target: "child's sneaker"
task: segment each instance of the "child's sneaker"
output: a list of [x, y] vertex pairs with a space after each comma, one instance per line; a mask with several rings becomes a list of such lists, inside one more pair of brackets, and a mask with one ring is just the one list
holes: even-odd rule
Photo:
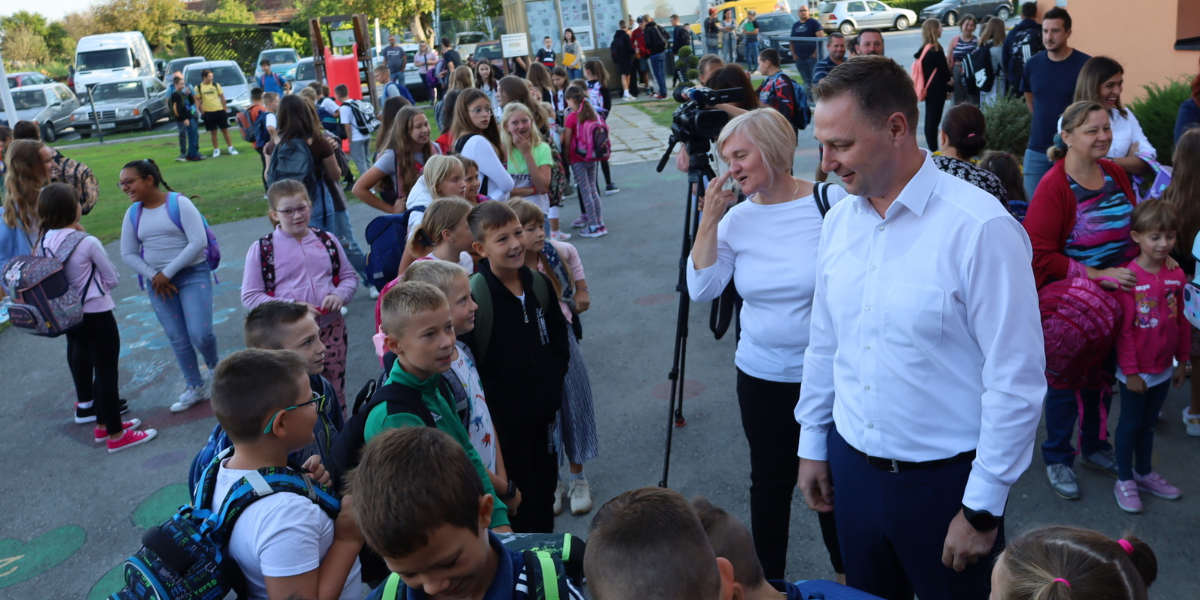
[[215, 148], [214, 147], [212, 156], [215, 158], [215, 157], [219, 157], [221, 154], [221, 152], [219, 148]]
[[572, 223], [572, 228], [577, 229], [581, 229], [587, 226], [589, 223], [586, 212], [584, 213]]
[[[86, 408], [80, 408], [75, 401], [75, 423], [80, 424], [91, 423], [96, 421], [96, 410], [94, 406]], [[120, 410], [120, 414], [125, 414], [129, 411], [127, 400], [120, 399], [119, 404]]]
[[379, 290], [374, 286], [368, 286], [369, 296], [372, 300], [378, 299], [380, 295]]
[[174, 160], [177, 162], [185, 162], [189, 159], [184, 155], [180, 155]]
[[1181, 497], [1181, 490], [1171, 485], [1157, 473], [1153, 471], [1144, 477], [1139, 475], [1134, 471], [1134, 481], [1139, 490], [1148, 492], [1163, 499], [1174, 500]]
[[620, 192], [620, 188], [614, 184], [611, 183], [606, 186], [605, 195], [612, 195], [616, 194]]
[[592, 507], [592, 501], [588, 482], [585, 478], [571, 479], [568, 495], [571, 505], [571, 512], [574, 516], [589, 513]]
[[623, 99], [626, 100], [634, 100], [635, 98], [630, 94], [628, 90], [624, 90]]
[[[101, 427], [97, 428], [94, 428], [94, 441], [97, 443], [105, 442], [108, 438], [108, 434], [106, 428]], [[141, 420], [136, 418], [129, 421], [124, 421], [122, 424], [122, 430], [128, 430], [137, 429], [141, 424]]]
[[238, 155], [239, 153], [234, 147], [230, 146], [227, 150], [230, 155]]
[[605, 226], [601, 225], [602, 226], [590, 226], [581, 231], [579, 235], [588, 238], [596, 238], [609, 234]]
[[555, 241], [566, 241], [573, 237], [569, 234], [559, 231], [551, 231], [551, 239]]
[[114, 453], [127, 448], [145, 443], [156, 437], [157, 433], [156, 429], [150, 429], [142, 431], [127, 429], [120, 438], [113, 440], [107, 440], [108, 453]]
[[1190, 436], [1200, 437], [1200, 415], [1194, 415], [1189, 413], [1189, 407], [1185, 406], [1183, 410], [1183, 419], [1186, 429], [1186, 433]]
[[1134, 513], [1143, 513], [1144, 507], [1138, 492], [1138, 484], [1134, 481], [1124, 481], [1118, 480], [1115, 485], [1114, 492], [1119, 508], [1125, 512]]
[[563, 508], [562, 500], [567, 491], [563, 480], [559, 479], [555, 490], [553, 510], [555, 516], [561, 515]]
[[1111, 450], [1101, 450], [1088, 455], [1080, 455], [1079, 462], [1083, 465], [1104, 472], [1115, 478], [1119, 478], [1118, 470], [1115, 460], [1115, 453]]
[[201, 387], [189, 388], [179, 397], [179, 401], [171, 405], [170, 410], [173, 412], [181, 412], [190, 408], [198, 402], [209, 398], [208, 394], [203, 384]]

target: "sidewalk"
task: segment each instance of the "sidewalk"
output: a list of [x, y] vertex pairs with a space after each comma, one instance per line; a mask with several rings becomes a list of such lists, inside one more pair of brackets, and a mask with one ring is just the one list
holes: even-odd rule
[[632, 104], [614, 104], [607, 120], [612, 146], [611, 165], [620, 165], [659, 160], [667, 147], [670, 134], [670, 130], [654, 123], [649, 115], [638, 109]]

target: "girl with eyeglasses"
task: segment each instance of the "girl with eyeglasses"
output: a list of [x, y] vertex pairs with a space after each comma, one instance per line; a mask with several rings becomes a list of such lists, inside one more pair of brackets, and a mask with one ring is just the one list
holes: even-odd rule
[[332, 383], [336, 391], [341, 409], [345, 413], [345, 375], [348, 344], [346, 325], [340, 309], [353, 299], [359, 280], [337, 238], [322, 230], [308, 226], [312, 206], [303, 182], [282, 179], [268, 189], [269, 217], [275, 230], [252, 244], [247, 252], [242, 287], [242, 303], [248, 310], [270, 300], [289, 300], [305, 304], [316, 319], [320, 330], [319, 337], [325, 348], [322, 375]]
[[455, 152], [476, 162], [481, 183], [479, 193], [493, 200], [505, 200], [514, 187], [513, 179], [505, 167], [505, 155], [496, 118], [490, 100], [480, 89], [462, 91], [456, 104], [451, 134]]
[[[146, 280], [150, 303], [170, 342], [187, 384], [186, 390], [171, 407], [172, 412], [184, 411], [209, 397], [206, 387], [219, 360], [216, 337], [213, 328], [213, 292], [211, 272], [205, 256], [207, 240], [203, 216], [189, 198], [172, 190], [164, 180], [158, 167], [152, 159], [128, 162], [119, 173], [119, 186], [133, 204], [124, 217], [121, 238], [121, 252], [124, 262]], [[201, 376], [195, 349], [199, 348], [209, 370], [206, 376]]]

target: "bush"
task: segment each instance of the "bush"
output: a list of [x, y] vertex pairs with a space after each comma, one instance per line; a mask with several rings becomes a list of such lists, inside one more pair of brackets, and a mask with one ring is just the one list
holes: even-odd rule
[[911, 10], [918, 14], [918, 18], [923, 9], [939, 2], [939, 0], [894, 0], [884, 3], [893, 8], [901, 8]]
[[986, 121], [986, 136], [988, 149], [1007, 152], [1019, 158], [1023, 156], [1027, 146], [1031, 124], [1031, 115], [1023, 98], [1017, 98], [1009, 96], [1001, 96], [994, 103], [982, 108]]
[[1174, 127], [1180, 105], [1191, 96], [1190, 78], [1185, 76], [1163, 86], [1153, 83], [1143, 86], [1146, 91], [1145, 96], [1134, 101], [1128, 106], [1134, 113], [1146, 136], [1157, 152], [1158, 162], [1170, 166], [1174, 148]]

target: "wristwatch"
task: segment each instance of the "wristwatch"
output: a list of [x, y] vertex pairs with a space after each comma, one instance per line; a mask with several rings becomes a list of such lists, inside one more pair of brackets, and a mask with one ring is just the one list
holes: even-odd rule
[[507, 480], [507, 491], [503, 494], [498, 494], [499, 499], [504, 500], [509, 500], [515, 498], [518, 491], [516, 484], [511, 480]]
[[976, 511], [963, 504], [963, 517], [971, 524], [973, 528], [980, 532], [989, 532], [995, 529], [1003, 523], [1003, 516], [998, 517], [986, 510]]

